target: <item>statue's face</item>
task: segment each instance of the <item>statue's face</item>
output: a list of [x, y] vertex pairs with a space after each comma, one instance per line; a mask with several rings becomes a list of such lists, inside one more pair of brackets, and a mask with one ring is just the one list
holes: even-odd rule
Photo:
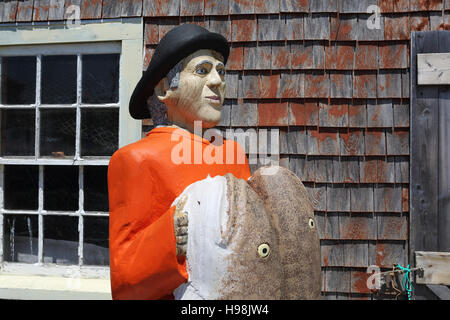
[[202, 49], [190, 55], [184, 59], [183, 68], [180, 74], [179, 87], [168, 93], [168, 112], [174, 114], [178, 121], [192, 128], [194, 121], [201, 120], [204, 128], [210, 128], [220, 123], [222, 106], [224, 101], [225, 93], [225, 68], [221, 54], [211, 50]]

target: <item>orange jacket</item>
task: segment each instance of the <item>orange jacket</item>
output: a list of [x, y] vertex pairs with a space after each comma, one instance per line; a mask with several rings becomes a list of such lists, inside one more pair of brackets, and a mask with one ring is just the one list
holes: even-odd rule
[[[113, 299], [171, 299], [173, 290], [188, 279], [184, 257], [176, 256], [176, 241], [174, 233], [173, 218], [175, 206], [170, 207], [176, 197], [181, 194], [187, 186], [208, 176], [212, 177], [232, 173], [235, 177], [247, 180], [251, 176], [244, 151], [238, 143], [225, 139], [222, 146], [215, 146], [208, 141], [185, 130], [168, 127], [160, 127], [152, 130], [144, 139], [124, 147], [115, 152], [110, 161], [108, 171], [108, 180], [110, 215], [109, 229], [111, 286]], [[201, 150], [202, 154], [220, 155], [223, 151], [223, 164], [211, 163], [208, 157], [203, 158], [200, 163], [195, 162], [194, 150]], [[183, 142], [185, 147], [191, 145], [190, 161], [188, 152], [184, 153], [179, 152]], [[175, 164], [180, 160], [176, 155], [185, 155], [185, 163]], [[244, 159], [244, 163], [237, 164], [238, 159]], [[232, 162], [230, 156], [234, 158]]]

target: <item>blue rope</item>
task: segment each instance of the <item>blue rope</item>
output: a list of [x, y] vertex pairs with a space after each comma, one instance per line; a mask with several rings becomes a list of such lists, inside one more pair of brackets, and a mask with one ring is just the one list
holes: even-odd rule
[[410, 278], [411, 270], [408, 265], [406, 268], [401, 266], [398, 263], [396, 267], [405, 272], [402, 280], [402, 284], [406, 291], [407, 292], [408, 300], [411, 300], [411, 294], [413, 290], [413, 287]]

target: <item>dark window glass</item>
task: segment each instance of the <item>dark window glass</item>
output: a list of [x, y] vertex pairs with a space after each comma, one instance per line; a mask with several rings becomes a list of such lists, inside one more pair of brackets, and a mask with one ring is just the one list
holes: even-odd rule
[[36, 57], [33, 56], [29, 57], [2, 57], [2, 75], [1, 79], [2, 85], [1, 100], [2, 104], [35, 104], [36, 84]]
[[109, 221], [108, 217], [90, 217], [88, 216], [84, 218], [83, 226], [84, 224], [84, 234], [83, 257], [83, 263], [87, 265], [109, 265]]
[[84, 211], [102, 211], [107, 212], [109, 211], [108, 198], [107, 173], [108, 166], [84, 166]]
[[43, 246], [44, 262], [62, 264], [78, 264], [78, 248], [79, 244], [78, 221], [78, 217], [64, 216], [44, 216], [44, 242]]
[[3, 240], [4, 246], [4, 260], [10, 262], [33, 263], [38, 262], [38, 217], [34, 215], [4, 215], [4, 236]]
[[44, 56], [42, 57], [41, 96], [41, 104], [71, 104], [76, 103], [76, 92], [77, 70], [77, 56]]
[[61, 211], [65, 210], [70, 211], [74, 211], [78, 210], [78, 201], [79, 197], [78, 182], [78, 166], [46, 166], [44, 169], [44, 210], [56, 210]]
[[39, 171], [38, 166], [9, 165], [5, 165], [4, 170], [4, 205], [6, 209], [38, 210], [38, 187]]
[[41, 124], [40, 139], [40, 156], [51, 156], [56, 157], [73, 156], [75, 153], [76, 127], [76, 109], [45, 109], [41, 111], [40, 120]]
[[92, 109], [90, 108], [81, 110], [81, 156], [110, 156], [118, 149], [118, 135], [119, 109]]
[[99, 55], [82, 55], [82, 103], [116, 103], [119, 99], [119, 54], [103, 54]]
[[34, 156], [35, 152], [35, 110], [3, 109], [5, 110], [1, 110], [1, 152], [2, 156]]

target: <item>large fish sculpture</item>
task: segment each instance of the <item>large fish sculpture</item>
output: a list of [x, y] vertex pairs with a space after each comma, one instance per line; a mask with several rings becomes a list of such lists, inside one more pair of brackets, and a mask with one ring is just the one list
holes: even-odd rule
[[174, 203], [183, 197], [187, 200], [184, 209], [188, 214], [189, 224], [186, 264], [189, 280], [174, 291], [175, 299], [205, 299], [209, 300], [226, 299], [264, 300], [269, 299], [320, 299], [320, 246], [312, 208], [306, 190], [300, 180], [289, 170], [279, 167], [264, 167], [256, 171], [248, 181], [236, 178], [230, 174], [223, 176], [210, 177], [189, 185]]

